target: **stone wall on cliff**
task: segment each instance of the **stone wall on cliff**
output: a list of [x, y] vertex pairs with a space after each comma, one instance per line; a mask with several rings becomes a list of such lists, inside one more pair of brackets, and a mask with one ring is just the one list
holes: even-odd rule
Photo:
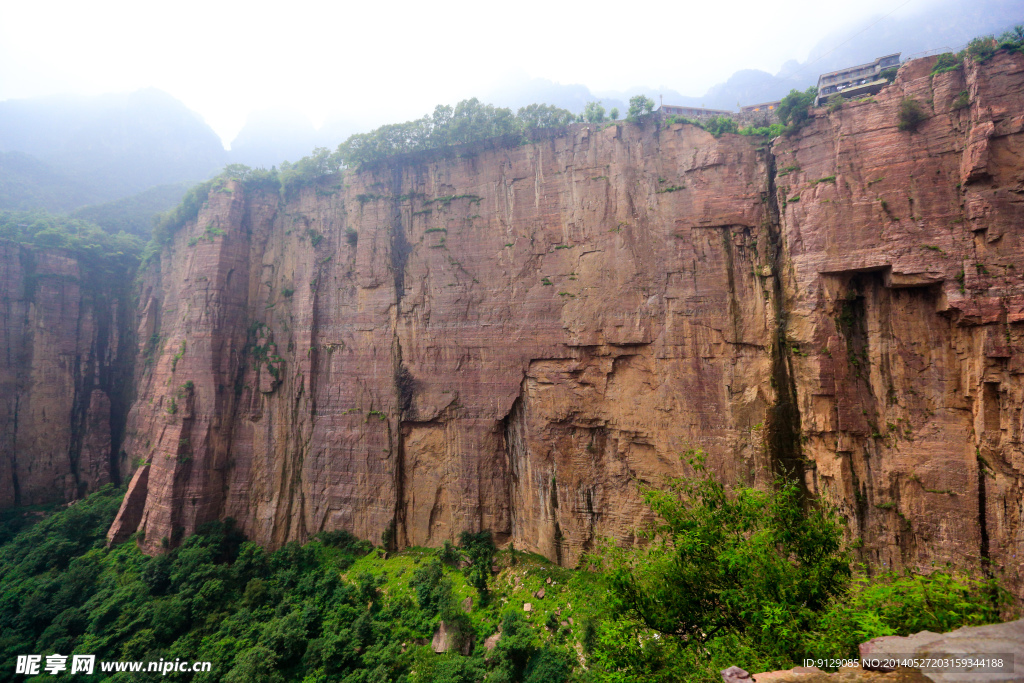
[[118, 460], [124, 420], [131, 397], [131, 369], [135, 353], [130, 318], [134, 312], [125, 287], [111, 288], [94, 280], [72, 252], [58, 249], [38, 249], [3, 240], [0, 244], [0, 396], [0, 508], [74, 500], [104, 484], [119, 481]]
[[[993, 562], [1014, 576], [1020, 531], [1021, 328], [1024, 312], [1021, 235], [1024, 56], [1001, 53], [987, 63], [931, 77], [931, 59], [912, 62], [878, 96], [831, 113], [819, 109], [802, 132], [773, 142], [728, 134], [718, 139], [691, 125], [576, 125], [517, 147], [465, 149], [460, 156], [408, 159], [323, 180], [286, 199], [231, 183], [218, 191], [145, 273], [139, 303], [140, 381], [128, 422], [123, 477], [142, 460], [110, 538], [117, 541], [140, 529], [147, 551], [172, 546], [206, 520], [232, 516], [252, 539], [274, 546], [334, 528], [399, 545], [437, 545], [465, 531], [491, 529], [499, 539], [571, 566], [606, 535], [628, 544], [648, 514], [637, 489], [689, 471], [680, 456], [692, 447], [706, 450], [710, 468], [726, 481], [767, 485], [779, 467], [801, 475], [809, 489], [839, 503], [866, 560], [890, 567], [950, 560], [978, 568]], [[899, 103], [907, 95], [924, 104], [929, 117], [916, 132], [897, 130]], [[966, 89], [970, 107], [952, 109]]]

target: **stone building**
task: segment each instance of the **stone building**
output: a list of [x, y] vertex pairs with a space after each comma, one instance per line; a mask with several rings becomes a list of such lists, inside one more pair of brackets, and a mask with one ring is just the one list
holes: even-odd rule
[[692, 107], [668, 105], [663, 105], [657, 110], [665, 115], [671, 115], [684, 116], [691, 119], [700, 120], [718, 116], [734, 117], [735, 113], [731, 111], [725, 110], [710, 109], [702, 107]]
[[748, 125], [758, 127], [766, 126], [779, 122], [777, 112], [781, 101], [774, 101], [744, 106], [740, 108], [739, 114], [735, 116], [741, 125]]
[[838, 93], [847, 98], [871, 95], [876, 93], [888, 82], [880, 76], [882, 70], [900, 64], [900, 53], [895, 53], [878, 58], [870, 63], [850, 67], [820, 75], [817, 83], [818, 93], [814, 106], [820, 106], [832, 95]]

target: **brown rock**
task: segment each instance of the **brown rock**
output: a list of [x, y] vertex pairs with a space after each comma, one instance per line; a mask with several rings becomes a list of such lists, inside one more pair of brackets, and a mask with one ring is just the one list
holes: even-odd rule
[[[768, 485], [777, 463], [801, 467], [808, 490], [835, 502], [863, 543], [862, 558], [896, 569], [949, 561], [978, 569], [986, 555], [1020, 588], [1022, 457], [1019, 413], [1024, 402], [1024, 205], [1018, 200], [1024, 144], [1024, 55], [1000, 52], [983, 65], [931, 77], [929, 59], [910, 63], [875, 97], [831, 113], [817, 109], [805, 129], [765, 150], [745, 136], [714, 137], [692, 126], [571, 126], [509, 150], [485, 144], [459, 159], [427, 154], [372, 171], [323, 179], [283, 205], [274, 193], [218, 192], [143, 276], [138, 337], [165, 340], [142, 376], [127, 424], [126, 453], [152, 463], [141, 521], [150, 553], [209, 519], [232, 516], [252, 539], [271, 546], [340, 528], [375, 541], [387, 530], [397, 545], [439, 545], [467, 530], [491, 529], [499, 540], [573, 567], [598, 536], [627, 540], [651, 516], [632, 483], [688, 473], [678, 454], [700, 446], [720, 480]], [[935, 103], [917, 133], [897, 130], [899, 102], [906, 96]], [[67, 467], [45, 465], [47, 486], [61, 492]], [[188, 246], [211, 223], [225, 234]], [[950, 109], [963, 89], [972, 95], [969, 109]]]
[[128, 291], [130, 282], [115, 283], [112, 289], [97, 291], [104, 284], [89, 270], [83, 271], [74, 253], [60, 249], [39, 249], [0, 240], [0, 370], [0, 508], [74, 500], [112, 481], [121, 482], [116, 466], [120, 445], [120, 428], [131, 388], [131, 370], [134, 352], [125, 346], [132, 325]]
[[441, 620], [433, 636], [431, 643], [432, 650], [436, 653], [444, 653], [455, 650], [460, 652], [464, 655], [468, 655], [472, 650], [472, 637], [464, 637], [460, 630], [454, 625], [449, 625]]
[[1024, 660], [1024, 620], [976, 627], [965, 627], [943, 634], [924, 631], [907, 637], [891, 636], [876, 638], [860, 645], [860, 653], [862, 665], [882, 671], [889, 670], [888, 660], [910, 658], [944, 660], [969, 655], [973, 658], [1003, 660], [1003, 666], [989, 673], [977, 672], [973, 674], [964, 671], [962, 667], [929, 668], [924, 670], [928, 678], [938, 683], [969, 680], [1023, 680], [1024, 675], [1017, 663]]

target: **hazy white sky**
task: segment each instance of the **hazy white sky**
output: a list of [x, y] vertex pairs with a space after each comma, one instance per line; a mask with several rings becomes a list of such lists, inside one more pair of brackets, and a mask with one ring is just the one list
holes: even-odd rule
[[[775, 73], [787, 59], [803, 60], [818, 39], [846, 24], [889, 12], [904, 0], [817, 0], [731, 1], [563, 2], [556, 0], [518, 0], [514, 2], [316, 2], [303, 0], [287, 3], [184, 1], [180, 2], [0, 0], [0, 100], [71, 91], [83, 94], [125, 91], [151, 86], [165, 90], [199, 113], [229, 143], [254, 108], [286, 107], [305, 112], [318, 125], [325, 117], [340, 113], [356, 122], [373, 124], [421, 116], [439, 103], [450, 103], [491, 90], [507, 74], [522, 73], [563, 83], [581, 83], [593, 90], [620, 90], [635, 86], [665, 87], [696, 96], [741, 68], [758, 68]], [[931, 4], [932, 0], [911, 0], [898, 11], [908, 13]]]

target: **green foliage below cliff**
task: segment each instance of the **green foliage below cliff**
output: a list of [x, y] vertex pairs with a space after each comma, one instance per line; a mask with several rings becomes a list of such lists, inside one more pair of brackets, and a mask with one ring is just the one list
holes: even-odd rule
[[[187, 681], [358, 681], [558, 683], [568, 681], [718, 681], [718, 671], [734, 664], [753, 672], [792, 666], [804, 657], [855, 657], [857, 644], [874, 636], [950, 629], [998, 620], [1002, 605], [995, 583], [938, 571], [929, 576], [888, 574], [851, 580], [838, 517], [827, 509], [804, 511], [795, 489], [784, 485], [774, 492], [722, 487], [697, 466], [694, 478], [647, 491], [646, 499], [657, 516], [644, 549], [611, 549], [588, 557], [575, 572], [511, 549], [495, 553], [489, 534], [462, 534], [459, 546], [386, 553], [344, 532], [322, 533], [306, 545], [291, 543], [271, 553], [245, 540], [229, 521], [209, 524], [165, 556], [147, 557], [132, 542], [106, 549], [103, 537], [124, 493], [109, 486], [31, 526], [15, 512], [4, 516], [0, 557], [0, 658], [12, 663], [18, 654], [95, 654], [99, 661], [209, 660], [214, 664], [210, 673], [170, 673], [163, 679]], [[442, 621], [450, 635], [452, 651], [436, 655], [429, 643]], [[146, 680], [146, 675], [119, 673], [105, 680]], [[501, 636], [490, 651], [483, 642], [500, 630]]]

